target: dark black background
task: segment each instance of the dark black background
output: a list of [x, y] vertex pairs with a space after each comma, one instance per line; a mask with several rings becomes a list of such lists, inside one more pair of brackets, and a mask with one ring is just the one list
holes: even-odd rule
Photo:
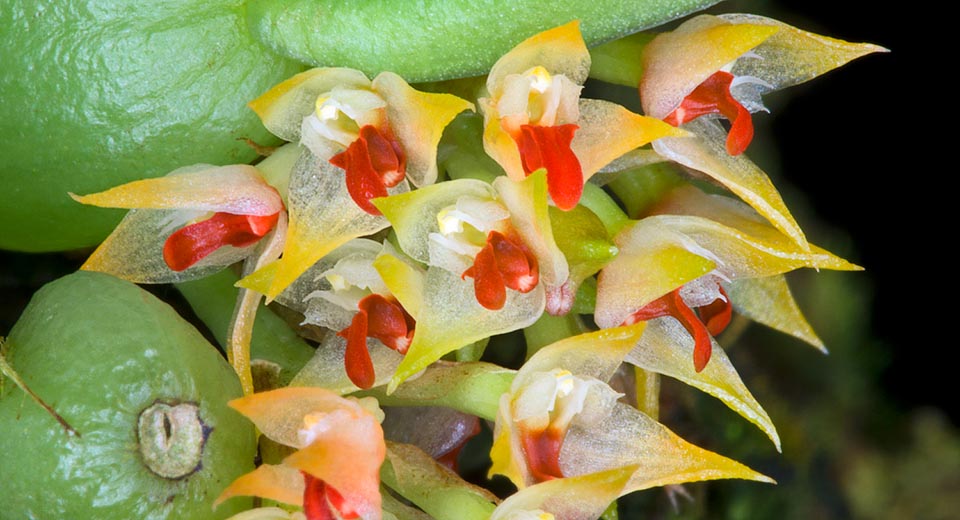
[[[950, 359], [957, 344], [956, 319], [949, 311], [954, 283], [951, 267], [953, 255], [946, 198], [952, 190], [950, 148], [942, 148], [951, 130], [937, 125], [947, 120], [949, 92], [944, 76], [952, 60], [936, 42], [946, 39], [937, 29], [936, 15], [919, 4], [894, 9], [875, 2], [840, 2], [788, 0], [775, 3], [778, 18], [815, 32], [853, 41], [869, 41], [886, 47], [892, 52], [868, 56], [794, 89], [771, 119], [785, 182], [799, 189], [816, 214], [849, 237], [855, 252], [850, 259], [865, 267], [872, 284], [871, 331], [889, 351], [889, 360], [881, 380], [890, 397], [906, 408], [931, 404], [948, 412], [957, 425], [958, 409], [952, 383], [956, 368]], [[762, 2], [760, 7], [769, 8], [772, 2]]]

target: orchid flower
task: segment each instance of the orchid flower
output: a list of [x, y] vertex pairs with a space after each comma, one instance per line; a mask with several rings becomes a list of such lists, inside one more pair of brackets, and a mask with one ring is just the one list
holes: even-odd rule
[[339, 339], [327, 338], [323, 349], [316, 354], [325, 363], [335, 362], [330, 356], [342, 355], [343, 359], [333, 365], [343, 367], [354, 388], [370, 388], [378, 380], [377, 372], [385, 372], [380, 375], [389, 377], [395, 369], [398, 357], [380, 352], [383, 345], [401, 355], [405, 354], [414, 334], [415, 320], [390, 291], [375, 266], [376, 259], [382, 255], [400, 256], [387, 241], [383, 244], [367, 239], [354, 239], [339, 247], [312, 266], [277, 298], [278, 302], [305, 315], [304, 324], [314, 325], [337, 331]]
[[420, 92], [412, 88], [397, 75], [384, 71], [371, 82], [359, 71], [341, 68], [318, 68], [299, 74], [276, 86], [249, 104], [269, 130], [283, 139], [302, 144], [306, 149], [294, 168], [289, 193], [290, 226], [282, 259], [243, 282], [273, 299], [320, 258], [350, 239], [371, 234], [390, 226], [369, 200], [408, 190], [407, 179], [415, 186], [431, 185], [437, 178], [436, 151], [443, 129], [459, 112], [473, 108], [471, 104], [452, 95]]
[[406, 357], [398, 369], [393, 386], [447, 353], [478, 340], [527, 326], [540, 316], [551, 293], [558, 295], [569, 274], [566, 260], [554, 241], [548, 215], [545, 175], [541, 172], [516, 183], [501, 176], [491, 185], [475, 179], [454, 180], [374, 201], [394, 226], [401, 249], [414, 259], [428, 265], [417, 323], [417, 331]]
[[308, 520], [340, 518], [371, 520], [380, 520], [382, 515], [378, 473], [387, 453], [381, 427], [382, 413], [373, 398], [345, 398], [322, 388], [288, 387], [255, 394], [229, 402], [230, 406], [249, 418], [265, 436], [276, 442], [297, 449], [278, 465], [263, 464], [253, 471], [235, 480], [217, 499], [217, 504], [234, 496], [258, 496], [302, 507]]
[[598, 100], [580, 99], [580, 92], [590, 70], [590, 57], [579, 29], [579, 22], [574, 22], [540, 33], [520, 43], [495, 63], [487, 79], [488, 97], [478, 100], [485, 118], [484, 146], [488, 154], [500, 164], [511, 179], [518, 181], [542, 167], [546, 169], [550, 196], [556, 206], [569, 211], [579, 202], [584, 182], [607, 163], [627, 152], [661, 137], [683, 133], [652, 118], [635, 114], [614, 103]]
[[634, 408], [618, 401], [620, 396], [607, 383], [625, 357], [636, 345], [644, 332], [644, 323], [570, 337], [541, 349], [519, 370], [508, 394], [502, 395], [494, 435], [491, 474], [503, 474], [522, 490], [539, 482], [593, 474], [631, 466], [630, 475], [620, 494], [655, 486], [718, 478], [741, 478], [764, 481], [769, 479], [736, 462], [686, 443], [662, 425]]
[[217, 166], [196, 165], [176, 170], [163, 177], [135, 181], [101, 192], [83, 196], [70, 195], [80, 203], [101, 207], [132, 209], [114, 231], [91, 255], [80, 269], [104, 272], [138, 283], [166, 283], [201, 278], [251, 255], [253, 245], [275, 228], [285, 226], [286, 216], [280, 194], [266, 182], [255, 167], [246, 165]]
[[[599, 276], [595, 317], [596, 323], [603, 328], [669, 316], [679, 321], [695, 340], [694, 364], [698, 372], [703, 369], [711, 357], [711, 334], [719, 332], [729, 319], [730, 301], [722, 285], [746, 279], [773, 277], [801, 267], [853, 270], [860, 268], [815, 246], [803, 249], [764, 220], [747, 206], [729, 197], [705, 194], [689, 185], [674, 191], [658, 207], [659, 214], [642, 219], [624, 228], [614, 239], [621, 253], [601, 271]], [[700, 306], [699, 317], [692, 311]]]
[[[681, 138], [668, 137], [653, 142], [654, 150], [663, 157], [705, 174], [717, 181], [736, 194], [802, 247], [808, 245], [805, 237], [765, 173], [741, 154], [751, 141], [754, 132], [750, 113], [766, 109], [761, 100], [762, 94], [806, 81], [866, 54], [886, 50], [876, 45], [850, 43], [806, 32], [774, 20], [754, 15], [727, 14], [718, 16], [700, 15], [680, 25], [676, 30], [659, 35], [646, 46], [643, 55], [643, 73], [639, 88], [644, 113], [689, 130], [693, 136]], [[728, 134], [714, 119], [718, 115], [730, 120], [731, 128]]]

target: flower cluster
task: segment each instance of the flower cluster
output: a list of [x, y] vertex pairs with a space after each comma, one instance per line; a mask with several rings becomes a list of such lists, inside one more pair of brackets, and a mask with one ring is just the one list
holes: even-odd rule
[[[811, 78], [881, 47], [828, 39], [755, 15], [702, 15], [647, 40], [637, 89], [644, 116], [609, 101], [581, 97], [592, 61], [576, 21], [529, 37], [495, 63], [481, 86], [469, 79], [415, 88], [386, 71], [371, 79], [351, 68], [318, 68], [293, 76], [249, 104], [270, 131], [288, 143], [256, 165], [194, 166], [75, 199], [81, 203], [132, 210], [82, 268], [106, 272], [143, 284], [199, 279], [242, 260], [242, 278], [226, 347], [247, 395], [231, 403], [284, 453], [228, 486], [219, 500], [254, 494], [282, 505], [249, 511], [242, 518], [410, 518], [411, 503], [434, 518], [593, 519], [623, 494], [650, 487], [721, 478], [772, 480], [732, 460], [685, 442], [657, 420], [657, 407], [626, 382], [656, 374], [673, 377], [713, 395], [761, 429], [779, 450], [777, 431], [715, 339], [737, 314], [823, 347], [794, 302], [783, 275], [798, 268], [853, 270], [860, 268], [809, 243], [766, 174], [745, 155], [753, 135], [752, 113], [765, 110], [761, 95]], [[303, 332], [317, 342], [315, 357], [284, 388], [255, 387], [251, 369], [251, 330], [263, 297], [299, 315]], [[456, 474], [456, 454], [481, 427], [481, 420], [493, 421], [490, 473], [508, 477], [519, 491], [502, 502]], [[520, 329], [526, 333], [525, 362], [516, 370], [481, 361], [485, 349], [503, 348], [496, 337]], [[641, 193], [629, 180], [657, 174], [652, 165], [679, 165], [669, 181]], [[470, 101], [450, 92], [479, 91]]]

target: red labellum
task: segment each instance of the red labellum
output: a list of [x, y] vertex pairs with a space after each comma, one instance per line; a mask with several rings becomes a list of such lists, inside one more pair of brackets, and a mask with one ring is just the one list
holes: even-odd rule
[[537, 260], [520, 242], [513, 241], [501, 233], [495, 230], [488, 233], [486, 244], [474, 259], [474, 264], [462, 274], [462, 278], [473, 277], [475, 293], [478, 302], [484, 307], [490, 310], [500, 310], [505, 303], [507, 287], [525, 294], [534, 289], [539, 281], [539, 272]]
[[398, 142], [386, 136], [371, 124], [360, 128], [359, 136], [346, 150], [332, 157], [330, 163], [345, 170], [348, 193], [356, 204], [368, 214], [381, 215], [380, 211], [370, 202], [372, 198], [388, 196], [387, 188], [397, 186], [405, 177], [405, 157]]
[[697, 372], [702, 371], [710, 360], [712, 350], [711, 335], [716, 335], [723, 331], [729, 322], [732, 314], [732, 308], [730, 300], [720, 286], [720, 291], [726, 300], [718, 299], [708, 305], [700, 307], [700, 317], [682, 300], [679, 288], [653, 301], [631, 314], [622, 325], [628, 325], [639, 322], [667, 316], [677, 319], [694, 339], [694, 367]]
[[223, 246], [245, 247], [254, 244], [275, 226], [279, 217], [279, 212], [267, 216], [247, 215], [239, 215], [221, 212], [217, 212], [210, 218], [184, 227], [170, 235], [164, 243], [163, 256], [165, 262], [171, 270], [179, 272], [190, 267]]
[[569, 210], [576, 206], [582, 194], [584, 181], [580, 161], [571, 149], [571, 145], [574, 135], [579, 126], [572, 124], [552, 126], [527, 125], [520, 126], [520, 134], [515, 138], [524, 168], [524, 172], [528, 175], [541, 168], [547, 169], [547, 181], [549, 194], [557, 207], [563, 210]]
[[345, 356], [345, 368], [348, 376], [355, 385], [363, 389], [370, 389], [375, 381], [374, 367], [366, 343], [366, 338], [371, 337], [377, 339], [390, 348], [405, 354], [412, 340], [415, 326], [415, 321], [396, 300], [386, 298], [378, 294], [370, 294], [358, 302], [358, 311], [354, 316], [350, 325], [337, 334], [347, 340]]
[[548, 428], [539, 432], [522, 432], [521, 436], [523, 448], [531, 475], [539, 482], [564, 477], [560, 465], [559, 457], [566, 433], [555, 428]]
[[[341, 494], [322, 480], [314, 477], [306, 472], [301, 472], [305, 480], [303, 507], [307, 520], [336, 520], [340, 518], [351, 520], [359, 518], [359, 513], [345, 501]], [[339, 513], [339, 518], [334, 512]]]
[[730, 121], [731, 127], [726, 143], [727, 152], [731, 155], [738, 155], [744, 152], [752, 140], [754, 131], [750, 112], [731, 95], [730, 89], [734, 76], [728, 72], [718, 71], [708, 78], [683, 99], [679, 107], [665, 117], [665, 122], [674, 126], [679, 126], [703, 115], [714, 114], [721, 114]]

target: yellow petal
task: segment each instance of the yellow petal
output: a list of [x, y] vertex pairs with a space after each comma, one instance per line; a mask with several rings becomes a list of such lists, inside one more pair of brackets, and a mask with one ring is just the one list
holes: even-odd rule
[[163, 259], [163, 247], [168, 237], [179, 228], [207, 214], [184, 210], [144, 210], [134, 209], [129, 212], [113, 232], [100, 245], [81, 267], [82, 270], [102, 272], [136, 283], [173, 283], [206, 277], [249, 256], [255, 245], [244, 248], [224, 246], [184, 271], [172, 271]]
[[600, 100], [580, 99], [580, 116], [577, 123], [580, 128], [576, 131], [571, 147], [580, 162], [585, 182], [595, 173], [615, 159], [637, 148], [662, 137], [672, 136], [677, 137], [686, 135], [686, 132], [654, 118], [636, 114], [615, 103]]
[[622, 493], [664, 485], [723, 478], [735, 478], [769, 482], [773, 480], [735, 461], [693, 445], [683, 440], [661, 424], [628, 405], [617, 403], [610, 415], [587, 428], [571, 428], [568, 432], [561, 450], [560, 465], [564, 475], [579, 476], [620, 467], [636, 465], [636, 470]]
[[509, 497], [497, 507], [489, 520], [509, 520], [524, 512], [542, 511], [562, 520], [596, 520], [604, 511], [622, 492], [625, 486], [637, 469], [634, 465], [580, 476], [550, 480], [523, 489]]
[[521, 181], [525, 176], [522, 160], [516, 142], [510, 134], [502, 128], [500, 116], [495, 107], [495, 102], [485, 98], [479, 100], [484, 116], [484, 128], [483, 139], [484, 151], [501, 166], [510, 178], [516, 181]]
[[751, 206], [779, 230], [790, 237], [800, 247], [808, 247], [807, 238], [787, 208], [776, 188], [765, 173], [744, 155], [731, 156], [726, 151], [726, 132], [717, 122], [700, 118], [683, 126], [696, 136], [679, 138], [667, 137], [654, 142], [653, 147], [661, 155], [694, 170], [701, 172], [717, 181]]
[[515, 378], [510, 391], [515, 394], [530, 382], [533, 375], [539, 372], [546, 372], [556, 368], [562, 368], [581, 378], [593, 378], [606, 382], [611, 378], [627, 354], [633, 349], [644, 333], [645, 323], [639, 323], [629, 326], [604, 329], [567, 338], [542, 348], [523, 365]]
[[863, 43], [853, 43], [808, 32], [769, 18], [750, 14], [721, 14], [719, 18], [738, 27], [749, 26], [776, 29], [775, 33], [752, 51], [759, 58], [738, 60], [731, 71], [735, 76], [751, 76], [759, 79], [777, 89], [784, 88], [804, 82], [865, 55], [877, 52], [888, 52], [885, 48], [876, 45]]
[[472, 278], [464, 280], [458, 275], [437, 267], [430, 267], [424, 281], [424, 294], [412, 343], [388, 388], [388, 393], [392, 393], [399, 384], [446, 354], [471, 343], [495, 335], [517, 330], [532, 324], [542, 314], [545, 304], [543, 287], [539, 285], [527, 294], [508, 289], [505, 305], [500, 310], [492, 311], [481, 306], [476, 299]]
[[[368, 235], [389, 227], [389, 222], [385, 217], [367, 214], [355, 204], [347, 191], [343, 170], [319, 159], [311, 153], [304, 152], [297, 164], [291, 182], [289, 198], [289, 226], [282, 258], [271, 268], [272, 278], [268, 289], [264, 293], [271, 301], [322, 257], [352, 239]], [[254, 274], [258, 277], [252, 280], [241, 280], [241, 286], [261, 290], [266, 273]], [[400, 193], [408, 188], [405, 182], [392, 189]]]
[[282, 139], [293, 142], [299, 141], [303, 118], [314, 112], [318, 96], [335, 88], [356, 89], [368, 89], [371, 83], [361, 71], [345, 68], [315, 68], [296, 75], [280, 83], [256, 99], [249, 103], [249, 107], [257, 113], [266, 128]]
[[423, 297], [423, 287], [425, 274], [416, 268], [394, 256], [389, 254], [382, 254], [376, 258], [373, 265], [390, 291], [409, 314], [416, 320], [419, 315]]
[[702, 371], [696, 372], [690, 360], [693, 358], [694, 340], [678, 321], [672, 318], [661, 318], [649, 321], [643, 336], [626, 356], [626, 361], [644, 369], [672, 377], [697, 388], [719, 399], [732, 409], [764, 431], [780, 451], [780, 440], [775, 427], [768, 415], [745, 386], [722, 348], [714, 340], [710, 361]]
[[723, 67], [765, 41], [778, 31], [778, 27], [766, 25], [744, 24], [732, 24], [711, 15], [700, 15], [686, 22], [673, 31], [659, 35], [646, 46], [642, 58], [644, 73], [639, 87], [644, 113], [661, 120], [680, 105], [681, 101], [701, 83]]
[[186, 209], [210, 212], [224, 212], [242, 215], [273, 215], [284, 208], [278, 192], [267, 184], [257, 169], [248, 165], [234, 165], [218, 167], [206, 165], [196, 165], [171, 172], [166, 176], [135, 181], [101, 192], [84, 196], [70, 194], [73, 199], [81, 203], [101, 207], [137, 209]]
[[798, 338], [826, 353], [826, 348], [804, 316], [793, 296], [784, 276], [777, 275], [768, 277], [736, 280], [727, 286], [727, 291], [736, 311], [752, 320]]
[[300, 471], [292, 467], [280, 465], [263, 464], [253, 471], [238, 478], [225, 489], [214, 503], [215, 506], [230, 498], [237, 496], [255, 496], [302, 507], [305, 484], [304, 479]]
[[456, 115], [465, 110], [474, 110], [473, 104], [451, 94], [421, 92], [412, 88], [401, 78], [392, 72], [383, 72], [374, 79], [373, 88], [387, 103], [386, 111], [390, 127], [401, 145], [406, 156], [406, 176], [417, 187], [433, 184], [437, 177], [437, 148], [444, 129]]
[[583, 84], [588, 75], [590, 67], [590, 56], [582, 37], [579, 26], [579, 21], [573, 21], [564, 25], [542, 32], [523, 41], [502, 57], [493, 65], [487, 80], [487, 88], [493, 98], [499, 98], [505, 76], [512, 74], [520, 74], [535, 66], [542, 66], [551, 74], [562, 74], [575, 83]]

